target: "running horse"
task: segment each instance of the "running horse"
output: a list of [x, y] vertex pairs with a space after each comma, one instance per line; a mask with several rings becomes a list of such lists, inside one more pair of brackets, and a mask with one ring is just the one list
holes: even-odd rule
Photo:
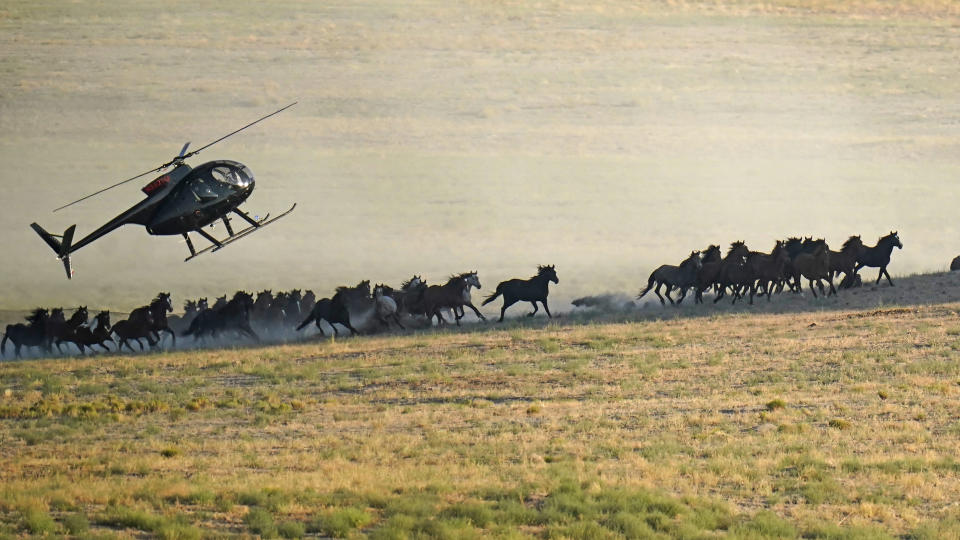
[[166, 314], [173, 311], [172, 299], [170, 293], [160, 292], [148, 305], [137, 308], [131, 312], [127, 319], [131, 329], [139, 328], [143, 331], [152, 334], [153, 339], [148, 339], [152, 346], [160, 342], [160, 331], [169, 333], [172, 339], [172, 346], [176, 346], [176, 339], [174, 331], [170, 328]]
[[25, 346], [28, 347], [38, 347], [45, 348], [47, 343], [46, 323], [49, 317], [49, 310], [42, 308], [36, 308], [26, 318], [27, 324], [19, 323], [7, 325], [4, 336], [0, 342], [0, 355], [5, 354], [5, 346], [8, 340], [12, 342], [15, 348], [15, 354], [17, 358], [21, 358], [21, 348]]
[[423, 311], [432, 323], [432, 318], [436, 316], [439, 324], [446, 324], [446, 320], [442, 317], [441, 309], [453, 309], [456, 324], [460, 327], [460, 320], [463, 316], [463, 306], [470, 307], [480, 320], [486, 319], [471, 302], [469, 292], [470, 287], [481, 288], [477, 272], [469, 272], [452, 276], [442, 285], [435, 285], [429, 286], [424, 290], [421, 304]]
[[110, 351], [105, 342], [112, 341], [110, 315], [109, 311], [101, 311], [94, 319], [95, 326], [93, 328], [86, 326], [80, 326], [68, 335], [63, 338], [63, 341], [74, 343], [83, 355], [85, 352], [85, 347], [89, 347], [92, 351], [94, 345], [98, 345], [106, 351]]
[[546, 303], [549, 290], [549, 281], [558, 284], [559, 280], [553, 265], [546, 266], [540, 265], [537, 269], [537, 274], [529, 279], [512, 279], [499, 283], [494, 293], [487, 297], [481, 305], [492, 303], [499, 296], [503, 297], [503, 304], [498, 322], [503, 322], [506, 309], [518, 301], [529, 301], [535, 310], [526, 316], [533, 317], [538, 311], [537, 301], [541, 303], [549, 318], [553, 318]]
[[254, 301], [253, 296], [245, 291], [237, 291], [232, 298], [221, 307], [202, 311], [194, 318], [189, 327], [182, 335], [192, 335], [196, 339], [203, 339], [207, 334], [214, 338], [221, 332], [232, 330], [249, 337], [258, 343], [260, 339], [250, 326], [250, 314]]
[[859, 271], [863, 266], [876, 267], [880, 268], [876, 283], [877, 285], [885, 274], [891, 287], [894, 286], [887, 270], [893, 247], [895, 247], [902, 250], [903, 246], [896, 231], [892, 231], [887, 235], [879, 239], [876, 246], [870, 247], [863, 246], [861, 250], [856, 262], [855, 271]]
[[[699, 251], [692, 251], [688, 257], [677, 266], [671, 265], [662, 265], [652, 272], [648, 279], [647, 287], [637, 297], [637, 301], [652, 289], [660, 300], [661, 304], [665, 306], [664, 298], [660, 293], [661, 286], [666, 285], [666, 297], [672, 305], [680, 304], [685, 296], [687, 289], [695, 285], [698, 273], [702, 267], [702, 263]], [[674, 287], [680, 291], [681, 295], [675, 303], [670, 294]]]

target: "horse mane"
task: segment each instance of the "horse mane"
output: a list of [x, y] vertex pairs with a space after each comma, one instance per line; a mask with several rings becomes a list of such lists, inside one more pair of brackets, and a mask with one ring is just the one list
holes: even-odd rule
[[850, 236], [843, 244], [841, 249], [845, 250], [855, 246], [858, 247], [863, 246], [862, 241], [859, 235], [855, 236]]
[[425, 283], [419, 275], [415, 275], [410, 278], [410, 279], [405, 281], [401, 283], [401, 289], [406, 289], [410, 286], [413, 281], [418, 279], [422, 282], [420, 283]]
[[537, 274], [538, 276], [543, 274], [547, 272], [547, 271], [554, 270], [556, 266], [552, 265], [538, 265], [537, 270]]
[[450, 275], [445, 285], [449, 285], [454, 283], [455, 281], [460, 280], [465, 280], [465, 276], [469, 275], [471, 273], [463, 273], [465, 274]]
[[730, 256], [741, 247], [745, 247], [745, 242], [741, 241], [736, 241], [731, 243], [729, 248], [726, 254], [728, 257]]
[[26, 317], [26, 320], [31, 323], [37, 323], [49, 316], [49, 312], [44, 308], [35, 308], [30, 315]]

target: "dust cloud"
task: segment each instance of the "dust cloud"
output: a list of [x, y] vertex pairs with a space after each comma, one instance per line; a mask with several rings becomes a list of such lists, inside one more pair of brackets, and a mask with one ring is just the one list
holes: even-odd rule
[[[163, 289], [178, 301], [239, 290], [310, 288], [323, 298], [338, 285], [369, 279], [394, 285], [416, 273], [437, 284], [451, 274], [477, 269], [485, 290], [508, 278], [533, 276], [538, 264], [556, 264], [561, 283], [551, 289], [551, 306], [560, 311], [573, 299], [608, 291], [633, 296], [654, 267], [682, 260], [691, 250], [743, 239], [754, 249], [768, 250], [777, 238], [813, 234], [837, 246], [852, 233], [869, 243], [897, 229], [905, 249], [893, 253], [892, 274], [943, 270], [960, 250], [954, 215], [960, 164], [960, 102], [956, 98], [960, 29], [955, 14], [885, 17], [859, 13], [766, 12], [747, 3], [666, 5], [630, 2], [542, 3], [486, 2], [231, 3], [189, 2], [40, 3], [8, 1], [0, 11], [0, 154], [3, 195], [0, 216], [0, 308], [20, 309], [38, 305], [86, 305], [120, 310], [143, 304]], [[187, 140], [196, 148], [296, 99], [299, 105], [191, 158], [191, 165], [218, 158], [239, 160], [253, 169], [258, 186], [244, 207], [253, 214], [277, 213], [298, 202], [293, 215], [221, 251], [184, 264], [187, 249], [180, 237], [149, 237], [141, 226], [126, 226], [74, 254], [75, 278], [68, 282], [50, 249], [27, 227], [33, 220], [56, 233], [75, 223], [83, 236], [136, 202], [151, 175], [53, 215], [49, 210], [169, 160]]]

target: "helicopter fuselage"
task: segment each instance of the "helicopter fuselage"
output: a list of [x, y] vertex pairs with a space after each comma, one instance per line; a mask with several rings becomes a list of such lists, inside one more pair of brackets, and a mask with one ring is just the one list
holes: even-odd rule
[[[255, 183], [253, 175], [249, 168], [235, 161], [221, 160], [206, 163], [191, 169], [184, 164], [165, 175], [160, 177], [146, 186], [145, 191], [154, 186], [153, 190], [142, 204], [151, 208], [153, 212], [144, 212], [142, 223], [151, 235], [175, 235], [195, 231], [220, 219], [243, 203], [253, 191]], [[148, 204], [153, 200], [158, 200], [156, 205]]]

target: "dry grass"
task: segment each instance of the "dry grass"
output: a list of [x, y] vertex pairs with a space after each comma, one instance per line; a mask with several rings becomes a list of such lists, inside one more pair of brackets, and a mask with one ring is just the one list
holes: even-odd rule
[[172, 537], [251, 532], [267, 535], [423, 534], [429, 536], [632, 536], [642, 526], [669, 536], [728, 533], [732, 537], [833, 534], [841, 536], [957, 533], [954, 502], [960, 498], [959, 424], [954, 413], [960, 405], [960, 369], [955, 365], [958, 305], [851, 312], [722, 316], [664, 321], [501, 327], [462, 334], [434, 333], [254, 349], [9, 363], [1, 366], [0, 437], [0, 530], [8, 532], [63, 532], [86, 523], [90, 531], [138, 530]]

